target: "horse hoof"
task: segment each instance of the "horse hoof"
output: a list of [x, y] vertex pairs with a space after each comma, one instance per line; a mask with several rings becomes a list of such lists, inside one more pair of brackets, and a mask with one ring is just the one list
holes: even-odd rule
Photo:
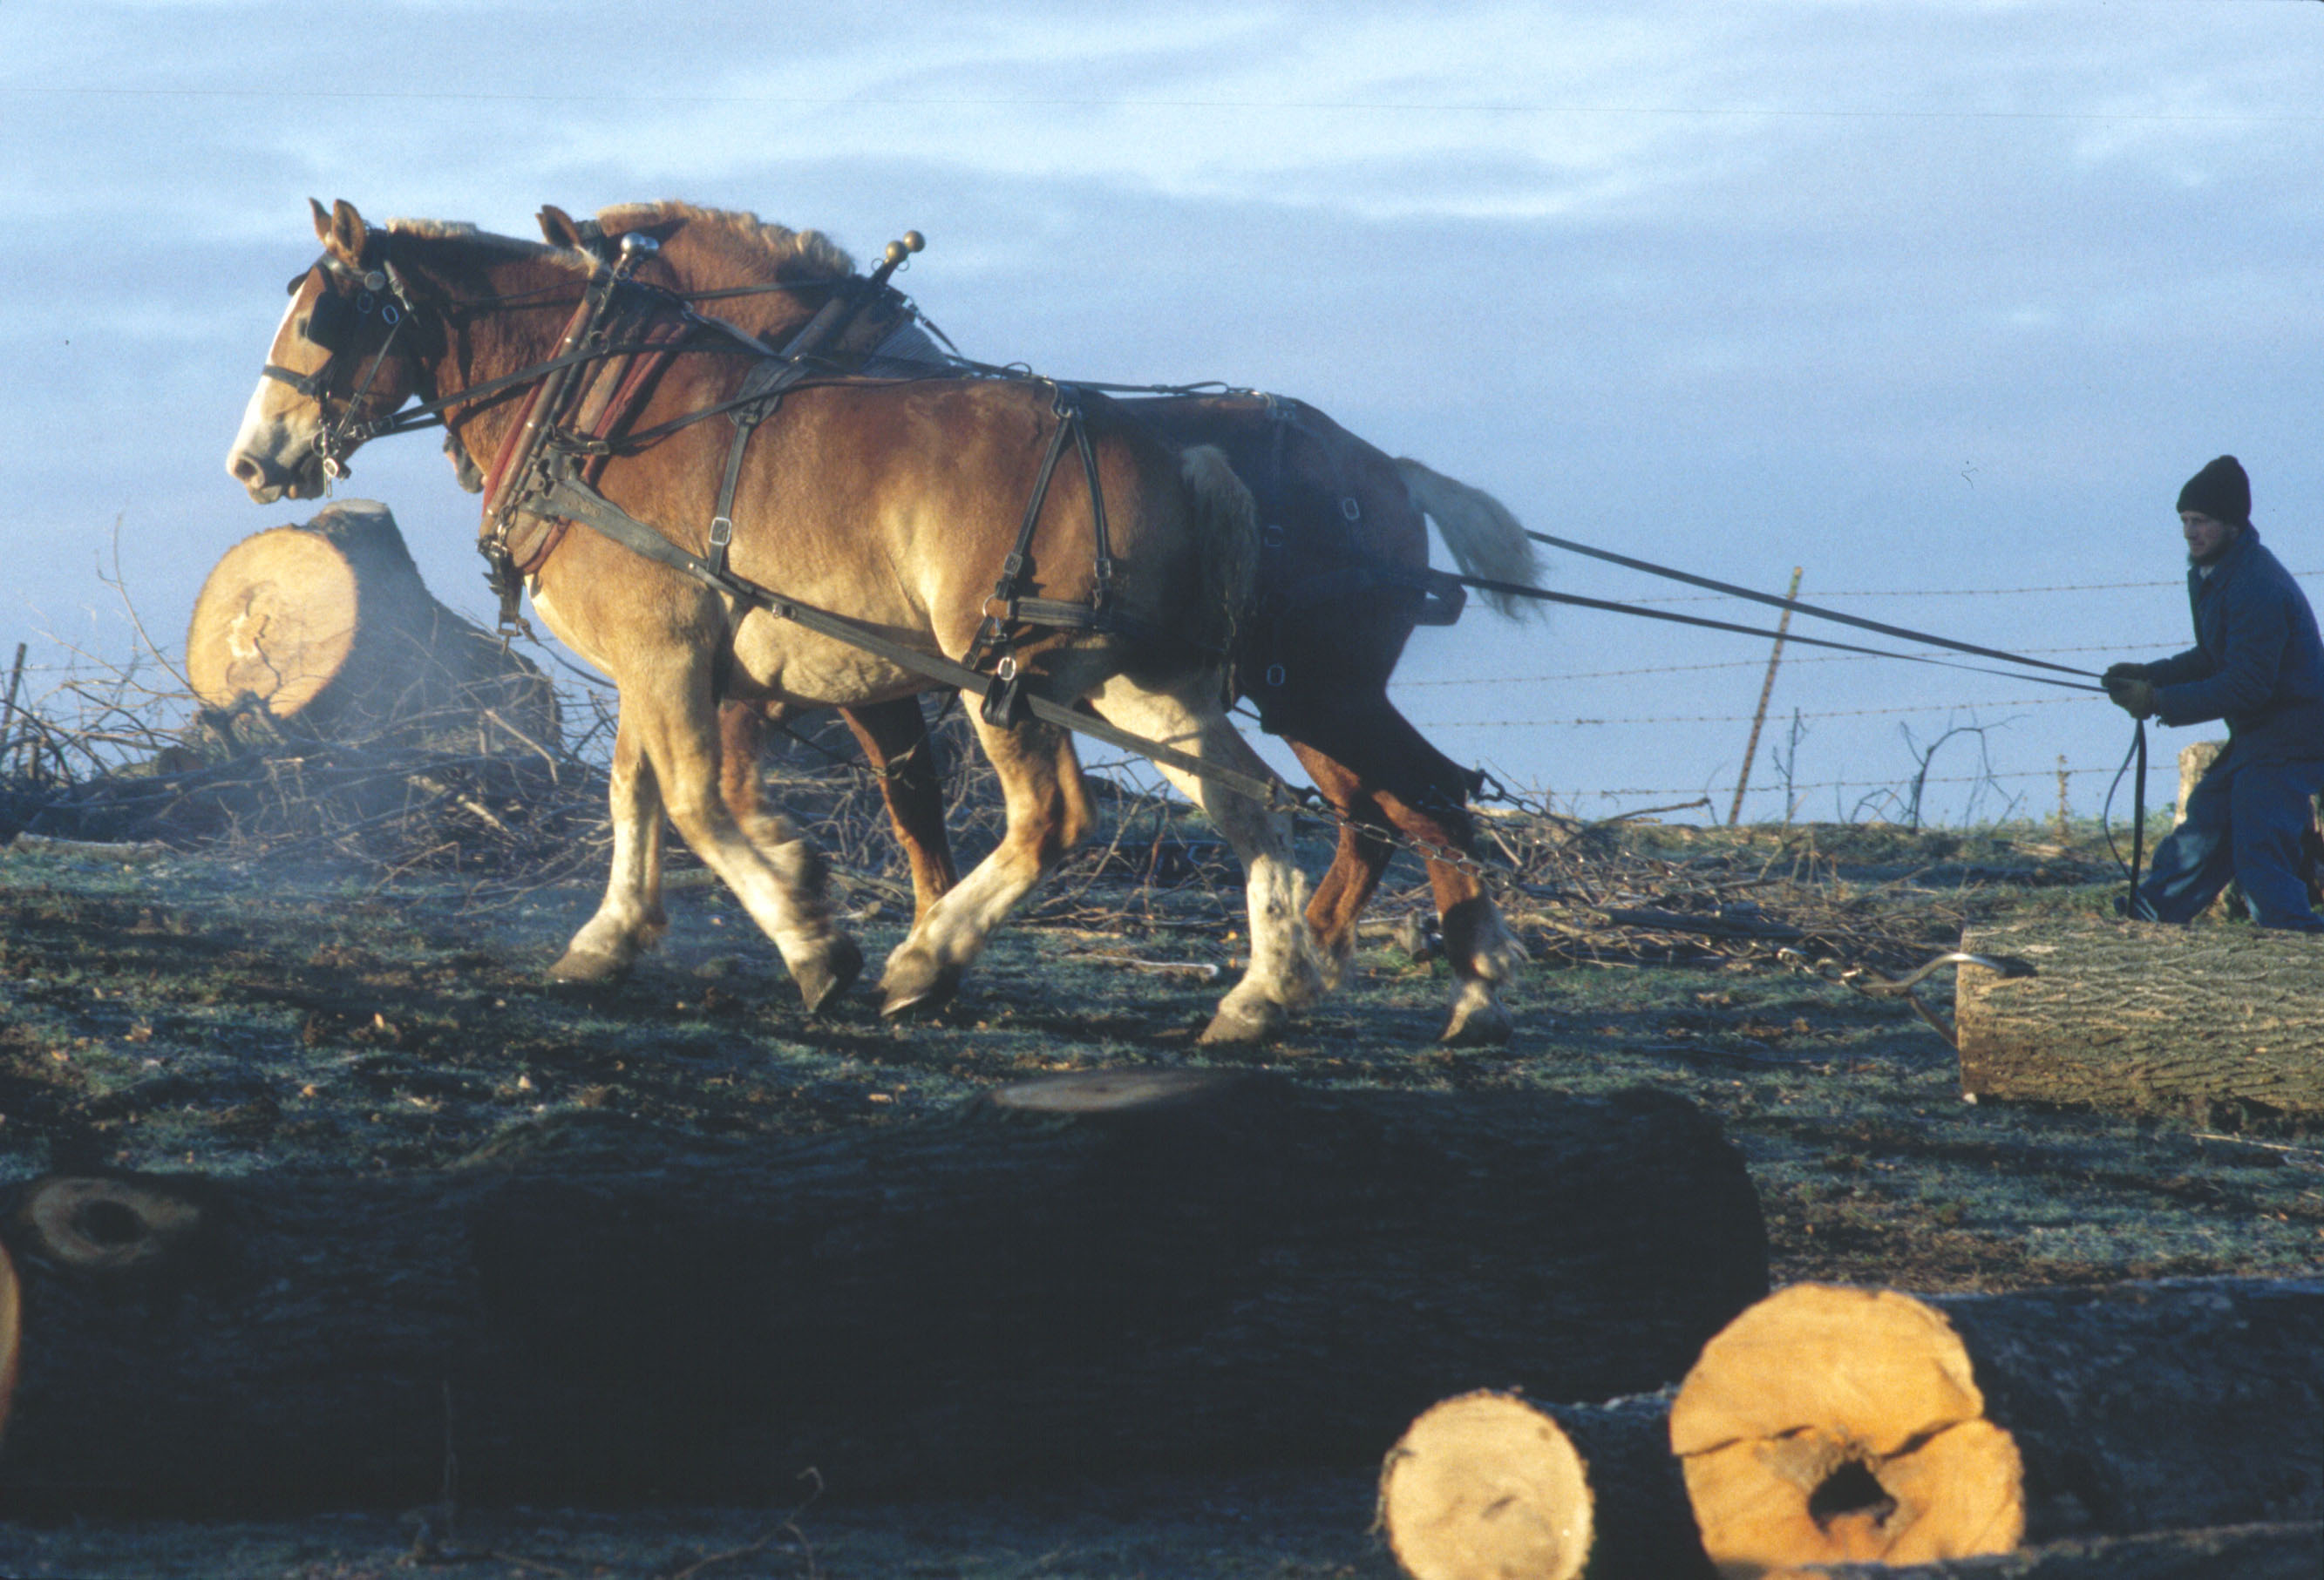
[[829, 945], [820, 956], [794, 965], [791, 970], [808, 1014], [818, 1013], [825, 1005], [849, 988], [860, 975], [865, 960], [861, 950], [853, 938], [844, 932], [833, 934]]
[[548, 977], [552, 983], [575, 986], [604, 985], [619, 981], [629, 974], [630, 964], [613, 954], [593, 951], [568, 950], [549, 970]]
[[1254, 1006], [1222, 1005], [1197, 1040], [1202, 1046], [1253, 1045], [1268, 1041], [1286, 1018], [1284, 1010], [1270, 1002], [1262, 1000]]
[[938, 966], [923, 957], [891, 959], [883, 978], [882, 1017], [890, 1019], [933, 1011], [949, 1001], [958, 990], [959, 970]]
[[1495, 1000], [1481, 1005], [1457, 1005], [1438, 1041], [1441, 1045], [1451, 1047], [1495, 1047], [1508, 1044], [1514, 1034], [1514, 1021], [1506, 1007]]

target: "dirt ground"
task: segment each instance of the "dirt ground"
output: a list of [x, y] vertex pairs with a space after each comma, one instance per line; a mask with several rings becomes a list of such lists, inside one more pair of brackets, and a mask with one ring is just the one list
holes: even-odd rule
[[[698, 1134], [769, 1137], [908, 1121], [1028, 1071], [1213, 1061], [1193, 1041], [1222, 987], [1127, 961], [1233, 968], [1243, 926], [1230, 876], [1194, 863], [1169, 887], [1130, 890], [1003, 932], [955, 1003], [929, 1023], [886, 1024], [867, 984], [835, 1012], [810, 1019], [739, 907], [697, 872], [679, 879], [667, 945], [619, 988], [551, 989], [540, 972], [595, 901], [594, 884], [481, 892], [474, 883], [174, 854], [121, 860], [80, 850], [0, 850], [0, 1190], [59, 1166], [214, 1171], [416, 1170], [454, 1162], [508, 1126], [571, 1108], [606, 1109]], [[2324, 1136], [1963, 1104], [1950, 1048], [1897, 1000], [1869, 998], [1774, 957], [1573, 949], [1545, 914], [1527, 934], [1540, 957], [1509, 995], [1522, 1029], [1507, 1049], [1452, 1052], [1432, 1045], [1448, 993], [1443, 967], [1371, 939], [1345, 988], [1268, 1050], [1221, 1058], [1308, 1081], [1462, 1090], [1539, 1088], [1592, 1094], [1646, 1085], [1686, 1096], [1720, 1117], [1757, 1180], [1778, 1283], [1814, 1278], [1930, 1290], [1991, 1290], [2173, 1274], [2313, 1272], [2324, 1260]], [[273, 1523], [0, 1525], [0, 1575], [43, 1575], [788, 1576], [1363, 1577], [1395, 1572], [1369, 1531], [1371, 1489], [1364, 1474], [1293, 1474], [1028, 1490], [1011, 1498], [869, 1507], [826, 1496], [795, 1510], [462, 1511], [454, 1520], [384, 1510]], [[1697, 831], [1634, 825], [1606, 837], [1660, 873], [1734, 873], [1821, 841], [1808, 869], [1827, 905], [1927, 915], [1932, 945], [1961, 919], [2031, 907], [2099, 910], [2112, 889], [2100, 862], [2022, 829], [1969, 836], [1866, 830]], [[856, 930], [874, 960], [900, 939], [906, 916], [862, 891]], [[1425, 894], [1398, 863], [1377, 914], [1392, 921]]]

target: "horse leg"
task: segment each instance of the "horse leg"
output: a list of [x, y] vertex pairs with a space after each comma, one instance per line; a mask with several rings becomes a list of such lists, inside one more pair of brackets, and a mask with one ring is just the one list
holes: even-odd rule
[[659, 779], [670, 818], [695, 853], [724, 882], [774, 943], [810, 1010], [817, 1009], [853, 981], [863, 963], [853, 940], [832, 923], [822, 860], [782, 818], [765, 816], [759, 832], [770, 841], [762, 849], [724, 798], [731, 783], [724, 770], [719, 710], [711, 703], [707, 662], [698, 662], [699, 674], [681, 672], [671, 684], [649, 694], [624, 689], [622, 703], [623, 729], [637, 719], [639, 740]]
[[1334, 858], [1308, 903], [1305, 916], [1320, 948], [1328, 982], [1338, 988], [1355, 948], [1357, 921], [1372, 896], [1394, 851], [1394, 846], [1376, 830], [1388, 822], [1365, 791], [1360, 778], [1335, 758], [1301, 741], [1289, 743], [1328, 804], [1342, 816]]
[[618, 721], [609, 781], [613, 852], [606, 891], [597, 912], [572, 939], [563, 957], [549, 969], [551, 980], [573, 983], [605, 982], [625, 976], [640, 953], [658, 943], [668, 925], [660, 897], [662, 866], [662, 807], [655, 772], [625, 710]]
[[[839, 710], [878, 780], [893, 830], [910, 867], [917, 921], [958, 879], [945, 824], [942, 784], [933, 738], [928, 732], [916, 697]], [[729, 701], [720, 705], [721, 795], [746, 833], [763, 850], [771, 851], [795, 837], [787, 821], [764, 811], [759, 769], [770, 720], [769, 704]]]
[[945, 822], [942, 779], [935, 744], [917, 696], [840, 711], [877, 777], [894, 831], [909, 864], [915, 899], [915, 922], [926, 917], [937, 900], [959, 882]]
[[[1206, 1043], [1256, 1043], [1272, 1034], [1291, 1014], [1317, 999], [1326, 988], [1303, 909], [1307, 883], [1292, 859], [1291, 817], [1197, 775], [1157, 763], [1158, 769], [1198, 806], [1224, 834], [1244, 865], [1251, 947], [1250, 965], [1241, 981], [1225, 997], [1200, 1040]], [[1214, 703], [1146, 689], [1124, 677], [1115, 677], [1091, 700], [1100, 713], [1119, 727], [1260, 780], [1272, 778], [1272, 772], [1242, 739]], [[1199, 683], [1189, 690], [1194, 697], [1209, 697]]]
[[1090, 828], [1093, 820], [1069, 731], [1039, 722], [994, 728], [978, 716], [974, 726], [1003, 789], [1007, 828], [1001, 842], [989, 856], [924, 912], [883, 969], [883, 1015], [892, 1016], [940, 1005], [954, 992], [962, 974], [1007, 914]]
[[[1445, 956], [1456, 979], [1454, 999], [1440, 1042], [1459, 1046], [1499, 1045], [1510, 1040], [1515, 1025], [1498, 991], [1527, 957], [1522, 943], [1508, 930], [1473, 867], [1474, 824], [1465, 805], [1466, 780], [1459, 767], [1436, 750], [1380, 694], [1342, 708], [1327, 730], [1329, 749], [1301, 739], [1291, 743], [1326, 795], [1352, 817], [1372, 808], [1422, 850], [1441, 922]], [[1351, 947], [1354, 914], [1368, 900], [1386, 861], [1384, 848], [1378, 865], [1351, 871], [1335, 891], [1349, 930], [1340, 947]], [[1342, 830], [1342, 857], [1351, 848], [1347, 831]]]

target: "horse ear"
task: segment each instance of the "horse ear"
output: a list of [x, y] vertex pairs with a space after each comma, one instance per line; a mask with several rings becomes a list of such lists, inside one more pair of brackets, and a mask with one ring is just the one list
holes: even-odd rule
[[362, 269], [368, 234], [366, 223], [352, 205], [342, 199], [335, 201], [327, 229], [318, 224], [318, 230], [328, 252], [351, 268]]
[[331, 232], [331, 220], [329, 213], [321, 206], [318, 200], [310, 198], [309, 202], [315, 229], [318, 239], [327, 243]]
[[539, 212], [537, 218], [544, 237], [550, 244], [568, 249], [577, 249], [583, 244], [576, 223], [562, 209], [553, 205], [545, 205]]

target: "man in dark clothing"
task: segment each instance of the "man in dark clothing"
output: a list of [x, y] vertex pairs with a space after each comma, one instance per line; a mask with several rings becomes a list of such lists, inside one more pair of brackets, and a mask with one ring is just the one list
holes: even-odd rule
[[2197, 646], [2153, 665], [2114, 665], [2104, 676], [2109, 696], [2136, 718], [2154, 715], [2172, 727], [2225, 719], [2230, 741], [2188, 798], [2182, 822], [2155, 850], [2152, 874], [2139, 887], [2137, 911], [2150, 919], [2183, 923], [2201, 913], [2233, 878], [2262, 926], [2324, 932], [2298, 872], [2301, 836], [2311, 820], [2311, 797], [2324, 786], [2324, 648], [2308, 600], [2250, 523], [2249, 480], [2234, 456], [2219, 456], [2188, 481], [2177, 501], [2190, 560], [2189, 584]]

